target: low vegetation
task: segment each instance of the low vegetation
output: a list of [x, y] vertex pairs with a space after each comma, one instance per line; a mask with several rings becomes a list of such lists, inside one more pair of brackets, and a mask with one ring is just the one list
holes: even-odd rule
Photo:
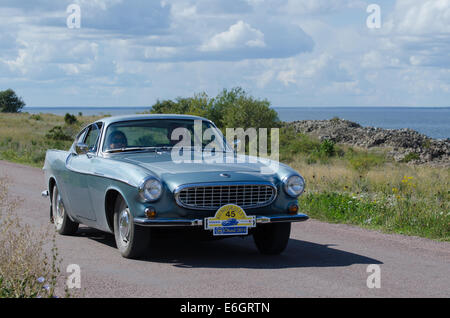
[[[14, 212], [18, 201], [13, 199], [8, 195], [7, 186], [5, 179], [0, 177], [0, 288], [0, 298], [32, 298], [55, 297], [60, 274], [59, 266], [61, 261], [58, 256], [57, 249], [54, 240], [55, 237], [47, 232], [38, 233], [28, 225], [22, 221]], [[67, 291], [65, 292], [68, 297]]]
[[0, 113], [0, 160], [6, 160], [38, 167], [42, 167], [47, 149], [58, 149], [65, 150], [69, 149], [75, 136], [84, 125], [94, 121], [97, 117], [88, 116], [84, 117], [77, 117], [73, 115], [60, 116], [49, 114], [37, 114], [31, 115], [27, 113], [16, 113], [12, 114]]
[[400, 163], [381, 163], [372, 166], [373, 159], [369, 160], [370, 164], [363, 172], [353, 167], [351, 161], [339, 160], [334, 160], [328, 164], [308, 164], [304, 157], [298, 156], [292, 164], [296, 170], [301, 171], [307, 181], [307, 187], [304, 194], [299, 199], [300, 208], [314, 218], [328, 222], [354, 224], [364, 227], [381, 230], [387, 232], [419, 236], [444, 241], [450, 241], [450, 178], [449, 169], [423, 166], [411, 166]]

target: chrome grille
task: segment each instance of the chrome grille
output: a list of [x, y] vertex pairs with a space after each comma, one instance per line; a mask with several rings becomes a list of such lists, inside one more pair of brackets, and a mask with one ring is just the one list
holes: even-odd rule
[[254, 208], [268, 205], [273, 202], [276, 196], [276, 189], [272, 184], [264, 183], [262, 184], [212, 184], [186, 185], [181, 187], [175, 191], [175, 197], [178, 204], [184, 207], [192, 209], [199, 209], [210, 210], [217, 209], [226, 204], [235, 204], [245, 208]]

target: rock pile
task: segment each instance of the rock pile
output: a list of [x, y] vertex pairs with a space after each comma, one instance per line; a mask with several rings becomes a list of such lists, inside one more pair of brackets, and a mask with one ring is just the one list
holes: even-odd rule
[[409, 162], [413, 164], [428, 164], [450, 166], [450, 139], [438, 140], [430, 138], [416, 131], [409, 129], [386, 129], [370, 127], [363, 127], [357, 123], [337, 118], [327, 120], [306, 120], [287, 123], [287, 125], [292, 126], [296, 131], [317, 137], [321, 140], [327, 139], [337, 143], [346, 144], [365, 148], [382, 147], [389, 148], [387, 153], [397, 161]]

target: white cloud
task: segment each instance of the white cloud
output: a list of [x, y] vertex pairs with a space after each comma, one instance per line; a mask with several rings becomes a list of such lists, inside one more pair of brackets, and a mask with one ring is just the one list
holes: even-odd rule
[[[172, 98], [189, 95], [204, 90], [213, 95], [225, 87], [242, 86], [256, 96], [270, 99], [276, 106], [328, 105], [448, 105], [450, 89], [450, 35], [449, 0], [381, 0], [383, 26], [379, 31], [365, 28], [366, 8], [369, 1], [347, 0], [181, 0], [146, 1], [102, 0], [60, 0], [57, 5], [51, 0], [22, 1], [2, 0], [0, 6], [0, 86], [16, 86], [25, 90], [20, 92], [30, 105], [96, 104], [101, 105], [148, 105], [158, 98]], [[82, 29], [67, 30], [65, 9], [69, 3], [80, 3], [82, 10]], [[75, 92], [69, 101], [65, 100], [67, 92]]]
[[384, 38], [383, 44], [387, 47], [384, 49], [396, 52], [400, 58], [416, 67], [421, 66], [450, 68], [450, 0], [398, 0], [395, 6], [394, 11], [388, 18], [385, 24], [385, 30], [382, 30], [381, 36]]
[[297, 74], [295, 70], [288, 70], [284, 71], [280, 71], [277, 77], [277, 81], [278, 80], [284, 84], [286, 86], [288, 86], [290, 84], [295, 84], [296, 82], [295, 78]]
[[200, 51], [218, 51], [234, 49], [246, 47], [265, 47], [266, 45], [264, 41], [264, 35], [261, 31], [251, 27], [250, 25], [242, 21], [238, 21], [236, 24], [231, 25], [229, 29], [226, 31], [215, 35], [209, 40], [200, 47]]
[[295, 0], [287, 0], [284, 4], [280, 6], [280, 11], [290, 14], [298, 14], [302, 15], [309, 14], [316, 14], [327, 13], [343, 9], [354, 8], [364, 8], [368, 5], [364, 1], [358, 0], [301, 0], [303, 1]]
[[450, 0], [398, 0], [396, 6], [394, 20], [395, 30], [400, 33], [405, 34], [425, 35], [428, 34], [450, 34]]

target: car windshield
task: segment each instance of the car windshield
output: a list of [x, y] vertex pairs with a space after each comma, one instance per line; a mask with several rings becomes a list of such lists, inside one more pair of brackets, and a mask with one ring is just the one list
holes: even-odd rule
[[186, 148], [191, 147], [202, 147], [202, 150], [230, 151], [222, 134], [216, 127], [209, 122], [200, 120], [172, 119], [151, 119], [149, 120], [139, 120], [115, 123], [110, 125], [107, 130], [105, 140], [103, 147], [103, 151], [108, 152], [137, 151], [141, 150], [162, 149], [170, 149], [176, 147], [182, 147]]

